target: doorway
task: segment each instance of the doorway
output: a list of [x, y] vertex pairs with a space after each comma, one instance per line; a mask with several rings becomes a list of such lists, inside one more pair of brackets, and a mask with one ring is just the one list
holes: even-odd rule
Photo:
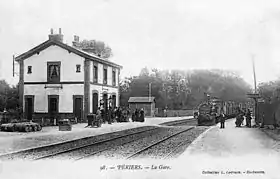
[[48, 112], [51, 119], [52, 120], [57, 117], [57, 116], [59, 112], [59, 96], [57, 95], [49, 95], [48, 98]]
[[25, 114], [26, 114], [25, 116], [27, 120], [32, 120], [32, 118], [34, 111], [34, 96], [32, 95], [26, 95], [25, 98]]
[[112, 107], [115, 108], [116, 106], [116, 95], [112, 95]]
[[95, 115], [96, 114], [98, 107], [98, 93], [93, 93], [92, 102], [92, 111]]
[[74, 95], [73, 98], [73, 109], [74, 117], [76, 117], [78, 122], [81, 122], [82, 121], [83, 107], [83, 96], [81, 95]]

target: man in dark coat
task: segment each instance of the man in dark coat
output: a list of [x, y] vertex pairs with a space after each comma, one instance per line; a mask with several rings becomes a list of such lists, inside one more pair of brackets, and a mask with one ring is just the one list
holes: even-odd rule
[[225, 116], [223, 111], [221, 111], [221, 115], [220, 124], [220, 128], [225, 128]]
[[135, 122], [135, 113], [132, 113], [132, 122]]
[[107, 110], [108, 112], [108, 117], [107, 115], [108, 120], [108, 124], [112, 124], [112, 111], [111, 107]]
[[104, 108], [103, 108], [99, 111], [101, 111], [101, 115], [102, 121], [104, 124], [106, 120], [105, 116], [106, 116]]
[[250, 128], [251, 126], [251, 113], [249, 109], [248, 108], [246, 115], [246, 126]]
[[136, 107], [135, 114], [135, 121], [137, 121], [138, 123], [139, 119], [139, 112], [137, 108]]
[[117, 112], [118, 122], [121, 122], [121, 111], [120, 107], [118, 107]]

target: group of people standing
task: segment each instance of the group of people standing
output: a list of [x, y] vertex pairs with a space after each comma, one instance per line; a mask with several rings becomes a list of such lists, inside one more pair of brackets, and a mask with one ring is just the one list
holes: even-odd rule
[[116, 108], [109, 107], [109, 109], [105, 110], [104, 108], [102, 109], [98, 108], [96, 115], [100, 115], [101, 118], [103, 123], [107, 122], [108, 124], [112, 124], [112, 122], [129, 122], [129, 113], [130, 115], [129, 109], [125, 108], [116, 107]]
[[145, 121], [144, 116], [144, 109], [143, 108], [140, 110], [136, 108], [134, 112], [132, 114], [132, 122], [144, 122]]
[[[246, 122], [245, 126], [251, 128], [251, 122], [252, 118], [251, 116], [251, 112], [248, 108], [246, 112], [244, 112], [240, 110], [236, 118], [235, 125], [236, 123], [236, 127], [241, 127], [243, 124], [244, 120], [244, 116], [245, 116]], [[226, 119], [225, 115], [222, 110], [221, 112], [220, 119], [220, 128], [225, 128], [225, 119]]]
[[248, 108], [246, 112], [240, 111], [237, 117], [236, 118], [236, 123], [235, 121], [236, 127], [240, 127], [243, 125], [244, 119], [244, 115], [246, 119], [246, 125], [244, 126], [251, 128], [251, 122], [252, 118], [251, 116], [251, 112]]
[[[103, 108], [101, 108], [99, 107], [96, 112], [95, 114], [89, 114], [93, 116], [93, 118], [88, 118], [88, 126], [85, 127], [92, 126], [92, 127], [95, 126], [100, 127], [102, 123], [104, 124], [106, 123], [111, 124], [115, 122], [129, 122], [130, 115], [131, 113], [129, 108], [122, 107], [118, 107], [114, 108], [110, 107], [106, 110]], [[132, 118], [132, 122], [144, 122], [145, 115], [143, 109], [139, 110], [140, 109], [135, 109], [131, 116]]]

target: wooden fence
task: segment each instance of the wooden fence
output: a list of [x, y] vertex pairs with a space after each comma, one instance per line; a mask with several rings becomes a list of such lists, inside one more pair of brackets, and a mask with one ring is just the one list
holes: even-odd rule
[[193, 116], [194, 110], [168, 110], [166, 111], [166, 115], [165, 115], [163, 110], [158, 110], [156, 114], [157, 117], [176, 117], [189, 116]]

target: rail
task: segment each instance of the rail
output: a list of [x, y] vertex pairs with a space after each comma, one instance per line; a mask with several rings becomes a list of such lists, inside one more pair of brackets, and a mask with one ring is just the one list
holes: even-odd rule
[[[155, 128], [150, 129], [137, 132], [129, 134], [123, 135], [116, 137], [111, 138], [96, 142], [80, 146], [75, 147], [61, 151], [57, 152], [48, 155], [42, 156], [44, 157], [39, 157], [33, 160], [40, 160], [49, 158], [62, 154], [69, 152], [70, 152], [81, 149], [87, 147], [101, 144], [112, 141], [118, 139], [130, 136], [137, 134], [143, 133], [154, 130], [159, 129], [159, 127], [155, 127]], [[79, 160], [90, 156], [103, 151], [107, 150], [107, 147], [106, 149], [104, 148], [99, 151], [89, 154], [86, 156], [75, 160]]]
[[189, 128], [184, 130], [176, 133], [164, 138], [163, 139], [156, 142], [142, 149], [127, 157], [126, 159], [130, 159], [134, 158], [141, 153], [151, 148], [156, 145], [158, 145], [158, 144], [163, 142], [173, 137], [175, 137], [175, 136], [188, 131], [193, 129], [196, 127], [191, 127]]

